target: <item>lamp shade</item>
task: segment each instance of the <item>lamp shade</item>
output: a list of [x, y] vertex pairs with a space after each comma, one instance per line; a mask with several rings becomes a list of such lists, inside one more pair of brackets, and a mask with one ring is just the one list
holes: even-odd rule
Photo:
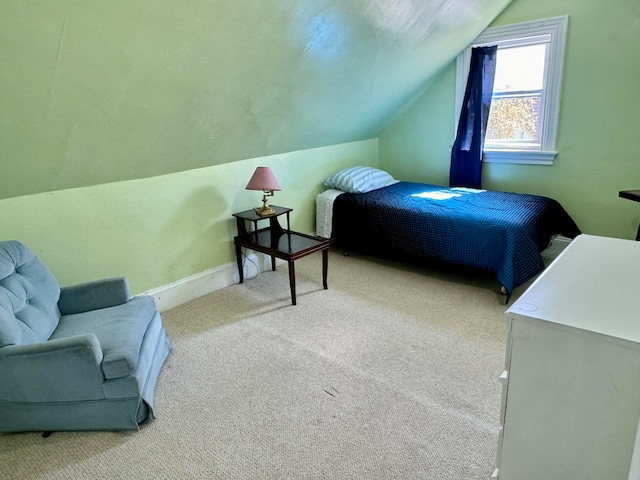
[[257, 167], [246, 187], [246, 189], [251, 190], [274, 191], [280, 191], [281, 189], [270, 167]]

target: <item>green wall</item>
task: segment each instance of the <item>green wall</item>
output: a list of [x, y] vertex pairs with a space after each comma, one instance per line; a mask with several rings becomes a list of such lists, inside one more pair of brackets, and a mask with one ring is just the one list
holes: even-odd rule
[[272, 168], [282, 189], [270, 199], [270, 204], [293, 207], [291, 215], [292, 228], [307, 233], [315, 231], [315, 196], [322, 191], [322, 180], [339, 169], [355, 165], [377, 166], [377, 139], [258, 158], [161, 176], [43, 193], [0, 200], [0, 229], [3, 239], [18, 239], [29, 245], [51, 269], [62, 286], [112, 276], [128, 276], [133, 293], [140, 293], [233, 261], [234, 257], [233, 238], [236, 234], [236, 223], [231, 214], [261, 205], [262, 193], [244, 189], [256, 166], [266, 165]]
[[377, 137], [395, 111], [416, 96], [451, 57], [482, 30], [512, 0], [482, 0], [471, 8], [463, 3], [444, 6], [439, 3], [348, 0], [152, 0], [88, 2], [81, 0], [7, 0], [0, 3], [0, 153], [3, 181], [0, 185], [0, 224], [3, 239], [20, 239], [37, 251], [63, 285], [109, 276], [127, 275], [136, 294], [233, 261], [234, 212], [259, 205], [260, 194], [243, 190], [255, 167], [262, 164], [272, 166], [283, 189], [272, 202], [293, 207], [292, 227], [304, 232], [314, 231], [314, 200], [324, 177], [347, 165], [378, 165]]
[[[558, 156], [553, 166], [498, 164], [484, 164], [483, 187], [493, 189], [548, 195], [560, 201], [585, 233], [634, 239], [640, 216], [640, 204], [618, 198], [618, 190], [640, 189], [640, 155], [637, 144], [640, 127], [640, 64], [637, 51], [640, 41], [640, 3], [636, 0], [619, 0], [613, 3], [578, 0], [514, 0], [490, 26], [496, 26], [569, 14], [569, 23], [557, 144]], [[386, 128], [379, 138], [380, 165], [399, 178], [447, 185], [450, 151], [455, 135], [454, 128], [455, 60], [444, 69], [428, 90]]]

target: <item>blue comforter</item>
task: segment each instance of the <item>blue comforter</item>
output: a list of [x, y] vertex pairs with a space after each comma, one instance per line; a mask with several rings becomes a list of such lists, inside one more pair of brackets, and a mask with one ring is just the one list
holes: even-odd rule
[[337, 197], [334, 203], [333, 236], [337, 245], [378, 254], [405, 254], [432, 257], [452, 263], [471, 266], [494, 272], [510, 298], [513, 289], [540, 273], [544, 268], [540, 252], [548, 246], [552, 236], [558, 234], [572, 238], [581, 233], [572, 219], [558, 202], [550, 198], [534, 195], [446, 187], [408, 182], [399, 183], [363, 194], [346, 193]]

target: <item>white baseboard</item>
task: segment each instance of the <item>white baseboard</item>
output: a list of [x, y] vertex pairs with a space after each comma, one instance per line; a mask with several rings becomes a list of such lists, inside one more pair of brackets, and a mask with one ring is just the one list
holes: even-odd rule
[[[142, 293], [151, 296], [155, 299], [158, 311], [162, 312], [178, 306], [182, 304], [239, 282], [239, 278], [236, 261], [205, 271], [177, 281]], [[245, 279], [271, 268], [271, 260], [269, 256], [258, 253], [252, 253], [244, 258], [244, 275]]]

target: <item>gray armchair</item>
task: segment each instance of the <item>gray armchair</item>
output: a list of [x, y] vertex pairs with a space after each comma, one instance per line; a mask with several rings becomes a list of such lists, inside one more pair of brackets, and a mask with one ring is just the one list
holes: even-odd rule
[[29, 248], [17, 241], [0, 241], [0, 432], [87, 430], [137, 430], [139, 423], [154, 415], [153, 398], [157, 377], [172, 348], [152, 297], [146, 296], [130, 297], [128, 284], [125, 278], [109, 279], [61, 288], [49, 270]]

